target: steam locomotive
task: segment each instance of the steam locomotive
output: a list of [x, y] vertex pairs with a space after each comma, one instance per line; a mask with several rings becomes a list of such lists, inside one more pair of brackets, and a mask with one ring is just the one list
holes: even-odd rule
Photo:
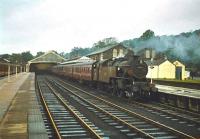
[[113, 95], [130, 97], [139, 98], [148, 98], [152, 96], [156, 91], [157, 93], [157, 89], [154, 84], [151, 84], [151, 83], [147, 81], [146, 77], [148, 70], [147, 64], [141, 59], [137, 56], [132, 53], [133, 54], [128, 54], [124, 57], [112, 59], [109, 59], [101, 61], [96, 61], [90, 60], [82, 62], [70, 62], [64, 63], [54, 66], [51, 68], [51, 72], [58, 75], [63, 76], [89, 84], [96, 85], [97, 85], [104, 88], [108, 88], [111, 90], [107, 92], [112, 92]]

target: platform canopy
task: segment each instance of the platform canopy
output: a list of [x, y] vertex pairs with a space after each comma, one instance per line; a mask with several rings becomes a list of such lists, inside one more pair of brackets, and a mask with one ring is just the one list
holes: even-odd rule
[[29, 61], [28, 62], [27, 67], [27, 71], [33, 71], [31, 70], [33, 66], [34, 68], [36, 67], [37, 69], [42, 67], [42, 68], [46, 67], [44, 68], [48, 68], [49, 66], [65, 62], [66, 60], [66, 59], [62, 57], [54, 51], [49, 51], [45, 53], [44, 54]]
[[27, 62], [30, 63], [61, 63], [65, 61], [66, 61], [66, 59], [62, 57], [54, 51], [50, 51], [48, 52], [47, 52], [40, 56], [35, 58], [36, 59], [33, 59]]
[[81, 57], [77, 59], [71, 60], [69, 60], [60, 64], [66, 64], [75, 63], [79, 63], [90, 62], [94, 62], [94, 60], [88, 57], [84, 56]]

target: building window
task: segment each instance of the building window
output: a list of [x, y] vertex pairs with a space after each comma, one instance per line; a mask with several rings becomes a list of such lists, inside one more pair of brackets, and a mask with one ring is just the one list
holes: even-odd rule
[[100, 56], [100, 60], [103, 60], [103, 53], [101, 53]]
[[113, 58], [116, 58], [117, 56], [117, 49], [113, 49]]
[[145, 58], [150, 58], [150, 50], [146, 50], [146, 54]]
[[117, 56], [122, 57], [124, 56], [123, 49], [120, 49], [119, 51], [119, 55]]

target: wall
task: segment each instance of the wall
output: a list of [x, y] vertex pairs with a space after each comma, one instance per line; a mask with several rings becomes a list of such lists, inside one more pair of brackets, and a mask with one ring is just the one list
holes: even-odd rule
[[158, 73], [158, 78], [174, 79], [175, 79], [175, 65], [170, 62], [168, 60], [164, 62], [158, 66], [159, 74]]
[[148, 78], [153, 78], [154, 79], [158, 78], [158, 66], [154, 65], [153, 67], [155, 68], [151, 69], [149, 65], [148, 68], [148, 72], [146, 76]]
[[185, 65], [184, 65], [178, 61], [176, 61], [172, 63], [177, 67], [182, 67], [182, 80], [184, 80], [188, 77], [185, 76], [187, 75], [185, 69]]

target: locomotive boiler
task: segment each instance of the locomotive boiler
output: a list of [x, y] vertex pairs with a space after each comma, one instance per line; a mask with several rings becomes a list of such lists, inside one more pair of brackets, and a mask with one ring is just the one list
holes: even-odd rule
[[132, 53], [128, 53], [125, 57], [110, 59], [108, 59], [100, 61], [95, 61], [91, 60], [82, 62], [69, 62], [58, 65], [53, 67], [51, 70], [53, 73], [80, 81], [85, 83], [90, 84], [97, 86], [99, 86], [102, 88], [109, 88], [109, 93], [110, 91], [113, 95], [130, 97], [139, 98], [148, 98], [152, 96], [154, 92], [158, 91], [157, 90], [154, 85], [149, 83], [146, 78], [147, 72], [148, 72], [148, 68], [145, 62], [137, 56]]

